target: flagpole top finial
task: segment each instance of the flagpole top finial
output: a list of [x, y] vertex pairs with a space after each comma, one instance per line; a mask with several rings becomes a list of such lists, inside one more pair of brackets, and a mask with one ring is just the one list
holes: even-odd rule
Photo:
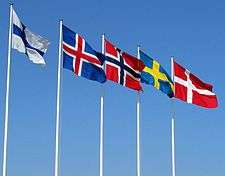
[[140, 44], [137, 45], [138, 49], [139, 51], [141, 47], [141, 45]]

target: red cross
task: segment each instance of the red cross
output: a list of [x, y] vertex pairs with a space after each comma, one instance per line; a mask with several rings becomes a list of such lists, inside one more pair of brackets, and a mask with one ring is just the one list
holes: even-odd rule
[[80, 35], [76, 34], [76, 47], [70, 47], [67, 45], [63, 43], [63, 50], [67, 53], [72, 57], [74, 58], [74, 73], [79, 76], [80, 76], [81, 62], [84, 61], [97, 65], [101, 65], [101, 62], [97, 59], [98, 58], [90, 53], [86, 53], [85, 50], [85, 41]]

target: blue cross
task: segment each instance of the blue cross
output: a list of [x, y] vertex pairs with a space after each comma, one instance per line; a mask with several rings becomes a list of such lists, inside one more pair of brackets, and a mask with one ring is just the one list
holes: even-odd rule
[[108, 56], [106, 58], [107, 61], [113, 63], [118, 66], [120, 67], [120, 84], [123, 85], [124, 85], [124, 79], [125, 71], [128, 72], [136, 78], [140, 78], [140, 75], [134, 71], [126, 65], [124, 63], [123, 54], [120, 49], [117, 48], [117, 52], [119, 53], [119, 61], [115, 59]]

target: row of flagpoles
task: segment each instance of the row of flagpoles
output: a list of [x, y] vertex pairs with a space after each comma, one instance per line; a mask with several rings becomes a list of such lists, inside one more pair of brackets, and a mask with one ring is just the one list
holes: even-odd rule
[[[76, 62], [82, 58], [79, 58], [82, 53], [78, 53], [80, 48], [79, 41], [81, 41], [81, 44], [85, 43], [94, 54], [92, 60], [94, 57], [96, 63], [92, 65], [97, 66], [94, 71], [101, 71], [104, 64], [101, 65], [98, 57], [104, 57], [104, 62], [114, 62], [113, 58], [117, 64], [124, 64], [126, 59], [133, 64], [136, 69], [132, 70], [130, 65], [123, 66], [128, 70], [130, 69], [135, 76], [131, 77], [132, 81], [136, 82], [136, 87], [133, 85], [126, 85], [120, 80], [115, 81], [115, 77], [111, 77], [106, 74], [106, 79], [119, 83], [132, 89], [138, 90], [137, 94], [136, 115], [136, 132], [137, 136], [136, 141], [137, 145], [136, 158], [136, 164], [137, 176], [141, 176], [140, 139], [140, 89], [141, 91], [140, 79], [147, 84], [152, 84], [155, 88], [159, 89], [170, 97], [174, 97], [190, 103], [209, 108], [213, 108], [217, 107], [217, 101], [216, 96], [212, 91], [212, 86], [202, 81], [195, 76], [172, 59], [171, 60], [171, 78], [156, 60], [150, 58], [138, 48], [137, 60], [132, 56], [124, 52], [117, 48], [102, 36], [102, 48], [101, 55], [89, 46], [82, 37], [72, 31], [64, 25], [62, 20], [60, 20], [59, 32], [58, 61], [57, 86], [56, 118], [55, 139], [55, 164], [54, 175], [59, 176], [59, 156], [60, 134], [60, 106], [61, 84], [61, 67], [72, 70], [78, 76], [82, 76], [81, 68], [78, 67]], [[3, 176], [7, 176], [7, 151], [8, 129], [9, 96], [10, 80], [11, 47], [19, 51], [25, 53], [32, 62], [40, 64], [46, 64], [42, 56], [47, 51], [47, 47], [49, 43], [47, 40], [34, 34], [21, 23], [13, 8], [12, 3], [10, 7], [9, 34], [8, 39], [8, 56], [7, 71], [6, 92], [5, 113], [4, 136], [3, 161]], [[100, 136], [99, 159], [99, 166], [100, 176], [104, 176], [104, 95], [102, 94], [100, 98]], [[173, 110], [171, 123], [172, 161], [172, 176], [176, 176], [175, 155], [175, 110]], [[62, 61], [64, 61], [64, 57], [75, 59], [72, 63], [72, 69], [70, 67], [70, 63], [67, 62], [65, 67]], [[75, 40], [78, 46], [76, 51], [70, 52], [75, 47], [70, 45], [69, 40]], [[96, 78], [91, 79], [103, 83], [107, 80], [97, 80]], [[109, 69], [106, 63], [105, 70]], [[137, 69], [134, 63], [138, 64]], [[75, 53], [72, 57], [70, 53]], [[139, 71], [141, 65], [143, 69]], [[83, 76], [87, 78], [88, 74]], [[33, 41], [34, 38], [39, 40]], [[33, 36], [30, 39], [29, 36]], [[36, 44], [37, 41], [39, 45]]]

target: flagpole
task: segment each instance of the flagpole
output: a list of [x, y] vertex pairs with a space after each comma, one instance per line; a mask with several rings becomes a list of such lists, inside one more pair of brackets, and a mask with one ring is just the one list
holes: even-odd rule
[[[137, 108], [136, 106], [137, 110], [137, 117], [136, 121], [137, 119], [136, 126], [137, 124], [136, 128], [137, 132], [136, 130], [136, 134], [137, 140], [136, 138], [137, 145], [136, 143], [137, 147], [137, 151], [136, 152], [137, 156], [136, 160], [137, 158], [136, 162], [137, 176], [140, 176], [141, 175], [140, 166], [140, 92], [138, 92], [137, 99], [137, 106], [136, 104]], [[138, 59], [140, 59], [140, 46], [138, 46]]]
[[[103, 176], [104, 174], [104, 97], [102, 92], [100, 100], [101, 105], [100, 114], [100, 145], [99, 152], [100, 156], [99, 161], [100, 176]], [[105, 37], [103, 33], [102, 38], [102, 54], [106, 55], [105, 54]]]
[[[176, 176], [176, 169], [175, 154], [175, 114], [174, 103], [174, 99], [172, 99], [172, 104], [173, 108], [171, 109], [173, 109], [171, 122], [171, 131], [172, 139], [171, 137], [172, 147], [172, 176]], [[174, 74], [173, 61], [173, 57], [171, 57], [171, 77], [174, 82]], [[175, 92], [175, 87], [174, 89], [174, 94]]]
[[176, 176], [176, 172], [175, 157], [175, 120], [173, 116], [172, 119], [171, 127], [172, 131], [172, 176]]
[[136, 126], [137, 131], [137, 135], [136, 133], [137, 137], [137, 176], [140, 176], [141, 175], [140, 171], [141, 173], [140, 168], [140, 94], [138, 91], [137, 104], [137, 120], [136, 118], [137, 122], [137, 128]]
[[56, 113], [56, 123], [55, 140], [55, 170], [54, 175], [57, 176], [59, 175], [59, 140], [60, 134], [59, 130], [60, 126], [60, 97], [61, 79], [61, 66], [62, 48], [62, 30], [63, 20], [60, 20], [60, 32], [59, 43], [58, 54], [59, 52], [58, 59], [58, 70], [57, 87], [57, 96]]
[[13, 4], [10, 4], [10, 19], [9, 26], [8, 43], [8, 52], [7, 75], [6, 91], [6, 95], [5, 112], [5, 116], [4, 133], [4, 140], [3, 157], [3, 164], [2, 169], [3, 176], [6, 176], [7, 164], [7, 153], [8, 135], [8, 121], [9, 103], [9, 95], [10, 83], [10, 79], [11, 61], [11, 53], [12, 35], [12, 18], [13, 8]]

